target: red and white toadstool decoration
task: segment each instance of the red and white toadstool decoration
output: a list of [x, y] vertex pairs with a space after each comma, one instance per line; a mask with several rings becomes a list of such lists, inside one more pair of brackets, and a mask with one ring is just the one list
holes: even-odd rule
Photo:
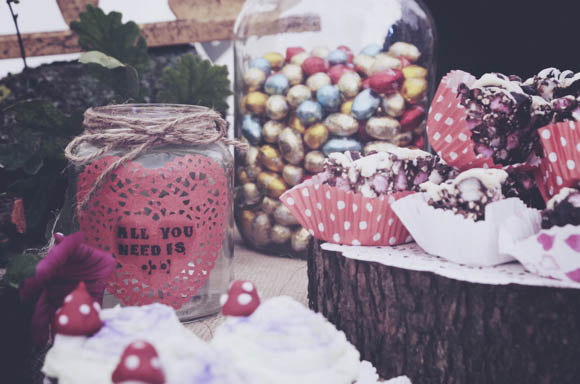
[[158, 354], [153, 345], [146, 341], [138, 340], [128, 345], [125, 349], [121, 357], [120, 361], [112, 375], [112, 380], [114, 384], [128, 383], [161, 384], [165, 384], [165, 376], [162, 370]]
[[89, 336], [94, 334], [100, 330], [103, 324], [99, 316], [100, 306], [90, 295], [87, 290], [86, 286], [84, 282], [80, 282], [76, 289], [66, 296], [62, 307], [56, 311], [54, 322], [54, 329], [57, 334], [76, 336]]
[[231, 285], [227, 294], [223, 294], [220, 299], [220, 302], [222, 306], [222, 314], [229, 316], [248, 316], [252, 314], [260, 304], [260, 298], [257, 290], [254, 284], [250, 281], [236, 280]]

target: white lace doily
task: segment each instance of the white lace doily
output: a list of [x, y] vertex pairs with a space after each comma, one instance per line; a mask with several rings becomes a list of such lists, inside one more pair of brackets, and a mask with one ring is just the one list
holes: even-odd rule
[[536, 275], [526, 271], [520, 263], [514, 262], [493, 267], [475, 267], [457, 264], [435, 256], [430, 255], [423, 251], [416, 243], [412, 243], [398, 246], [371, 247], [367, 246], [351, 246], [326, 243], [322, 243], [321, 248], [328, 251], [340, 252], [345, 257], [356, 260], [375, 262], [388, 266], [418, 271], [425, 271], [434, 273], [448, 278], [475, 283], [495, 285], [516, 284], [522, 285], [580, 289], [580, 283], [557, 280]]

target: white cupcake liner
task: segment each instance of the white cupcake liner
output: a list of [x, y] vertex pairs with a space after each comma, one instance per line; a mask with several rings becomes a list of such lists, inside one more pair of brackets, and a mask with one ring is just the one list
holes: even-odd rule
[[419, 193], [401, 199], [393, 203], [391, 207], [408, 230], [419, 246], [429, 253], [449, 260], [459, 264], [474, 266], [492, 266], [516, 260], [512, 255], [500, 252], [498, 244], [501, 225], [511, 217], [520, 217], [522, 221], [532, 223], [521, 230], [530, 237], [539, 227], [541, 220], [540, 211], [528, 207], [520, 200], [516, 198], [511, 198], [488, 204], [485, 208], [485, 220], [475, 221], [456, 214], [449, 210], [437, 209], [427, 204], [429, 194]]
[[531, 236], [522, 229], [522, 222], [518, 219], [513, 219], [504, 225], [499, 241], [500, 251], [513, 256], [530, 272], [539, 275], [565, 281], [572, 281], [580, 283], [580, 226], [567, 225], [563, 227], [553, 227], [549, 229], [538, 231]]

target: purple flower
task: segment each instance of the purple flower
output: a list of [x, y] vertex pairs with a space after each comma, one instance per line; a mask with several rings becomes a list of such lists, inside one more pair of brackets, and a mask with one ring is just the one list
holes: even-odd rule
[[83, 243], [85, 239], [84, 233], [77, 232], [68, 236], [57, 234], [55, 236], [56, 243], [42, 260], [37, 264], [35, 275], [25, 280], [20, 286], [19, 292], [21, 300], [32, 300], [38, 297], [31, 323], [31, 334], [33, 342], [39, 346], [46, 344], [49, 334], [49, 326], [57, 309], [62, 305], [65, 296], [74, 290], [80, 281], [84, 281], [91, 296], [98, 302], [102, 303], [106, 280], [114, 270], [115, 262], [111, 254], [93, 248]]

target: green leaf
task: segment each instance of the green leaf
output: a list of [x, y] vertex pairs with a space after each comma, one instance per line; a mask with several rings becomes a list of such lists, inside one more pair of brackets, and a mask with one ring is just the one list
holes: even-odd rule
[[7, 266], [5, 278], [11, 286], [18, 288], [21, 283], [27, 278], [35, 275], [37, 265], [43, 258], [43, 254], [41, 250], [35, 249], [28, 249], [21, 254], [13, 257]]
[[63, 150], [70, 140], [82, 130], [82, 115], [78, 114], [70, 117], [58, 111], [51, 102], [44, 100], [26, 100], [12, 105], [0, 112], [0, 121], [8, 121], [12, 123], [6, 125], [0, 140], [0, 167], [10, 170], [22, 169], [29, 174], [34, 174], [39, 170], [45, 159], [54, 158], [63, 158]]
[[79, 14], [80, 21], [73, 21], [70, 26], [72, 30], [78, 34], [80, 47], [86, 51], [98, 51], [108, 56], [110, 56], [125, 64], [132, 66], [140, 72], [145, 69], [149, 61], [149, 57], [147, 51], [147, 45], [144, 37], [140, 34], [140, 30], [137, 24], [133, 22], [122, 23], [122, 15], [118, 12], [112, 12], [105, 14], [101, 8], [88, 5], [86, 11]]
[[108, 69], [112, 69], [120, 67], [125, 67], [125, 65], [115, 58], [98, 51], [89, 51], [81, 54], [80, 59], [79, 57], [79, 62], [83, 64], [96, 64]]
[[157, 95], [157, 102], [200, 105], [212, 108], [225, 115], [228, 107], [225, 99], [232, 94], [230, 88], [230, 82], [228, 78], [228, 70], [226, 66], [220, 66], [212, 65], [208, 60], [202, 60], [198, 57], [191, 54], [187, 54], [173, 67], [165, 68], [161, 80], [161, 88]]

